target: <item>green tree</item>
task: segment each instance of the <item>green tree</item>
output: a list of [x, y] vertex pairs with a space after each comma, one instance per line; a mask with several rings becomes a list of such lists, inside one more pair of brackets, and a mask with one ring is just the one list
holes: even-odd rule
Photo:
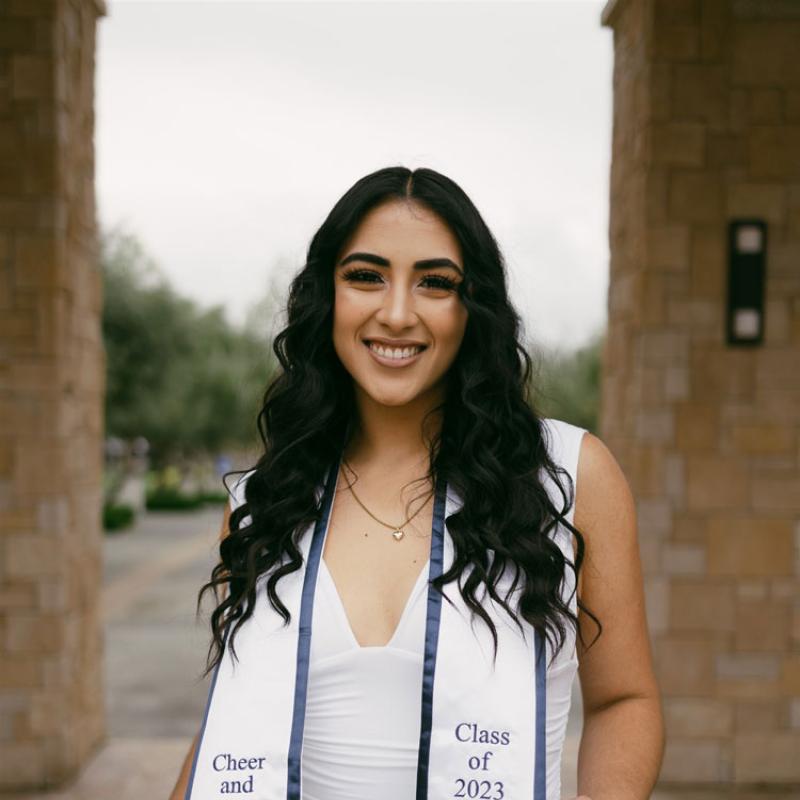
[[606, 334], [602, 332], [593, 336], [584, 346], [572, 351], [563, 351], [556, 349], [542, 351], [536, 362], [539, 368], [537, 376], [533, 379], [535, 394], [539, 409], [547, 416], [559, 418], [596, 433], [598, 429], [601, 367], [601, 358]]
[[221, 306], [205, 309], [177, 294], [134, 236], [117, 229], [101, 234], [101, 259], [104, 275], [103, 332], [107, 365], [106, 398], [106, 433], [124, 438], [143, 436], [150, 442], [152, 461], [156, 465], [201, 451], [214, 452], [226, 446], [249, 446], [257, 437], [255, 422], [262, 394], [275, 363], [269, 344], [253, 327], [238, 331], [227, 323]]

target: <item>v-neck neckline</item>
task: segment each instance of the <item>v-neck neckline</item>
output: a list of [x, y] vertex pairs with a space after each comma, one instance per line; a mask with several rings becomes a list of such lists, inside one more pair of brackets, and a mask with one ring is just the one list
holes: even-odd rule
[[430, 566], [430, 556], [426, 561], [419, 573], [416, 581], [410, 592], [396, 627], [389, 641], [383, 645], [361, 645], [357, 640], [340, 595], [333, 578], [323, 557], [320, 557], [321, 570], [325, 575], [344, 627], [354, 648], [360, 650], [383, 650], [393, 647], [410, 611], [421, 585], [425, 585]]

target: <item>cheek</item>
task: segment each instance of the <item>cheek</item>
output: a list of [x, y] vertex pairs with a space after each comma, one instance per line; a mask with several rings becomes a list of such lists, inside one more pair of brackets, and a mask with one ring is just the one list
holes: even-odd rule
[[466, 323], [467, 314], [463, 306], [452, 309], [452, 312], [442, 319], [442, 324], [438, 326], [438, 339], [442, 344], [444, 349], [454, 354], [459, 348], [463, 339]]
[[358, 323], [374, 311], [375, 301], [373, 293], [367, 292], [348, 291], [347, 287], [337, 288], [334, 295], [334, 320], [339, 321], [344, 325]]
[[348, 299], [346, 292], [336, 293], [334, 307], [334, 331], [344, 332], [357, 325], [361, 315], [358, 304], [354, 303]]
[[363, 327], [372, 312], [363, 302], [358, 302], [351, 294], [349, 298], [347, 292], [337, 292], [335, 296], [333, 314], [333, 345], [343, 363], [356, 364], [353, 360], [359, 358], [358, 349], [361, 345], [357, 334]]

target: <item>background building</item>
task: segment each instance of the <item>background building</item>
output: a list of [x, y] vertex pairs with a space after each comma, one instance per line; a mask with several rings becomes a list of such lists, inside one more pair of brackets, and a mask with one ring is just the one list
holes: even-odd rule
[[[603, 366], [601, 435], [620, 460], [636, 496], [654, 654], [665, 705], [668, 740], [661, 782], [800, 783], [800, 598], [800, 190], [800, 3], [741, 0], [615, 0], [604, 7], [603, 23], [613, 28], [615, 53], [613, 147], [611, 173], [609, 327]], [[731, 221], [754, 222], [729, 243]], [[738, 325], [741, 342], [730, 343], [727, 330]], [[759, 297], [758, 269], [764, 270], [763, 297]]]

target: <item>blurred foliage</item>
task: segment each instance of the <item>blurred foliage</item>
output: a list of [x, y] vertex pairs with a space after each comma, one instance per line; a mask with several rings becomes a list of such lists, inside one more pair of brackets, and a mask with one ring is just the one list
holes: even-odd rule
[[157, 510], [180, 510], [195, 509], [205, 505], [223, 505], [229, 497], [221, 492], [189, 492], [178, 489], [171, 489], [161, 487], [147, 492], [145, 506], [148, 511]]
[[123, 465], [119, 463], [110, 462], [107, 458], [104, 466], [102, 478], [103, 484], [103, 495], [106, 503], [112, 505], [116, 503], [117, 498], [125, 480], [126, 473]]
[[197, 508], [205, 504], [219, 505], [227, 502], [228, 494], [219, 489], [210, 489], [197, 482], [196, 477], [197, 469], [192, 469], [193, 465], [183, 468], [172, 463], [160, 469], [148, 469], [144, 477], [145, 506], [147, 510], [180, 510]]
[[[221, 305], [206, 310], [175, 292], [135, 237], [117, 229], [101, 234], [101, 260], [104, 276], [103, 334], [106, 352], [106, 434], [128, 439], [141, 435], [149, 440], [151, 463], [162, 465], [177, 457], [251, 444], [257, 437], [256, 416], [275, 361], [268, 342], [253, 325], [240, 331], [227, 323]], [[269, 313], [270, 305], [263, 302], [258, 311]]]
[[541, 352], [538, 362], [540, 369], [535, 390], [539, 411], [548, 417], [554, 417], [584, 428], [597, 435], [599, 422], [600, 383], [602, 354], [606, 334], [602, 332], [593, 336], [586, 345], [573, 351], [561, 351], [557, 349]]
[[135, 513], [133, 507], [127, 504], [109, 504], [107, 503], [103, 505], [103, 528], [107, 531], [115, 531], [127, 528], [131, 526], [135, 517]]
[[177, 489], [161, 488], [147, 493], [145, 506], [148, 511], [157, 510], [180, 510], [180, 511], [199, 508], [203, 503], [202, 498], [194, 494], [184, 492]]

